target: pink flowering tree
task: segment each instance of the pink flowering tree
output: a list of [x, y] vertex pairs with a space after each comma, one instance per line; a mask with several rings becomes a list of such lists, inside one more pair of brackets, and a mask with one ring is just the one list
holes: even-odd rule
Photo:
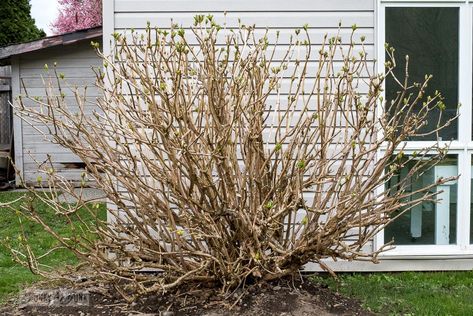
[[76, 30], [94, 27], [102, 24], [102, 0], [58, 0], [59, 6], [59, 13], [55, 21], [51, 25], [52, 30], [56, 34], [71, 32]]

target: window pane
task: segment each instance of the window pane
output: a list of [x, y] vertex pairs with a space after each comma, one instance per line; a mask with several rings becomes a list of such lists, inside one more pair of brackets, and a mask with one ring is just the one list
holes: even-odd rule
[[[436, 203], [432, 201], [425, 202], [412, 208], [403, 214], [392, 223], [385, 228], [385, 243], [394, 240], [394, 245], [403, 245], [456, 244], [457, 185], [457, 181], [453, 181], [437, 187], [431, 190], [439, 192], [437, 197], [440, 201]], [[415, 174], [410, 178], [406, 192], [413, 192], [433, 183], [440, 177], [456, 176], [458, 174], [457, 159], [456, 155], [450, 155], [441, 162], [432, 167], [427, 167], [425, 171]], [[415, 161], [411, 161], [399, 171], [396, 177], [393, 177], [387, 185], [387, 189], [395, 187], [399, 181], [404, 178], [415, 163]], [[422, 194], [416, 194], [409, 198], [413, 200], [420, 198]]]
[[[400, 80], [405, 78], [405, 56], [409, 54], [409, 77], [410, 83], [423, 82], [425, 74], [432, 74], [433, 76], [425, 95], [433, 95], [436, 90], [440, 91], [445, 98], [446, 109], [441, 114], [441, 123], [456, 115], [458, 103], [458, 71], [459, 41], [459, 8], [448, 7], [450, 8], [431, 7], [413, 8], [392, 7], [386, 9], [386, 42], [396, 49], [395, 54], [397, 66], [395, 73]], [[454, 123], [440, 131], [439, 137], [444, 140], [458, 139], [457, 119]], [[389, 77], [386, 82], [386, 94], [387, 100], [395, 99], [399, 86]], [[436, 128], [441, 110], [435, 110], [429, 115], [428, 122], [423, 131], [431, 131]], [[434, 134], [414, 140], [436, 140], [436, 135]]]

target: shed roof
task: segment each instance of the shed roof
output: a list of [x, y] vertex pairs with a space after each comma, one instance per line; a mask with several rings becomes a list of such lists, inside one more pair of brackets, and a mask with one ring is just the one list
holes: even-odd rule
[[95, 27], [93, 28], [83, 29], [68, 33], [47, 37], [37, 40], [23, 43], [0, 47], [0, 65], [9, 64], [12, 56], [20, 55], [22, 54], [40, 50], [51, 47], [58, 46], [63, 46], [73, 44], [81, 41], [99, 38], [102, 36], [102, 27]]

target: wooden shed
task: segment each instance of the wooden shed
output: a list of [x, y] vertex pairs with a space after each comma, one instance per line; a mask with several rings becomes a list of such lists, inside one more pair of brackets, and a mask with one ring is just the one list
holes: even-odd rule
[[[101, 60], [96, 54], [91, 45], [91, 41], [102, 42], [102, 27], [97, 27], [49, 37], [30, 42], [7, 46], [0, 49], [0, 64], [11, 65], [11, 89], [13, 102], [27, 90], [29, 95], [41, 97], [46, 95], [43, 79], [53, 75], [52, 70], [55, 66], [58, 73], [63, 73], [67, 83], [70, 87], [79, 89], [87, 87], [87, 106], [93, 108], [98, 94], [95, 84], [96, 77], [93, 68], [101, 67]], [[27, 184], [36, 184], [39, 175], [38, 168], [50, 158], [57, 172], [70, 181], [78, 181], [83, 170], [83, 166], [79, 159], [68, 150], [50, 142], [40, 132], [46, 130], [44, 126], [32, 126], [14, 114], [13, 119], [13, 151], [11, 155], [20, 174], [16, 179], [17, 186], [23, 178]], [[73, 108], [75, 103], [74, 98], [66, 93], [66, 102]], [[49, 68], [49, 72], [44, 68]]]

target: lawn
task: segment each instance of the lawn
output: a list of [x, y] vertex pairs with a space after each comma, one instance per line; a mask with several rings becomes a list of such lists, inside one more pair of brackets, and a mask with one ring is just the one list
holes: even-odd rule
[[365, 308], [382, 315], [471, 315], [473, 311], [473, 272], [417, 272], [358, 274], [339, 274], [339, 282], [332, 278], [317, 276], [313, 277], [314, 282], [324, 285], [344, 295], [359, 299]]
[[[13, 261], [8, 250], [4, 245], [0, 243], [0, 303], [4, 302], [7, 298], [33, 282], [40, 280], [40, 277], [31, 273], [28, 269], [21, 266]], [[22, 218], [24, 225], [25, 233], [28, 237], [30, 241], [34, 241], [31, 245], [33, 251], [37, 253], [43, 253], [47, 250], [57, 245], [57, 241], [44, 231], [40, 226]], [[16, 212], [6, 208], [0, 208], [0, 240], [4, 241], [8, 238], [11, 242], [18, 243], [18, 239], [20, 235], [20, 222], [19, 217]], [[63, 218], [56, 215], [43, 203], [39, 202], [35, 202], [35, 206], [38, 212], [42, 214], [49, 224], [50, 222], [57, 232], [61, 232], [67, 234], [70, 229]], [[77, 259], [69, 252], [65, 250], [61, 250], [53, 253], [42, 260], [41, 263], [54, 268], [63, 265], [76, 263]], [[0, 192], [0, 202], [5, 202], [12, 201], [20, 197], [25, 195], [25, 193], [17, 192]], [[105, 216], [105, 205], [101, 205], [99, 211], [100, 217]], [[22, 202], [18, 202], [14, 206], [17, 210]], [[87, 214], [89, 220], [93, 220], [91, 216]]]

